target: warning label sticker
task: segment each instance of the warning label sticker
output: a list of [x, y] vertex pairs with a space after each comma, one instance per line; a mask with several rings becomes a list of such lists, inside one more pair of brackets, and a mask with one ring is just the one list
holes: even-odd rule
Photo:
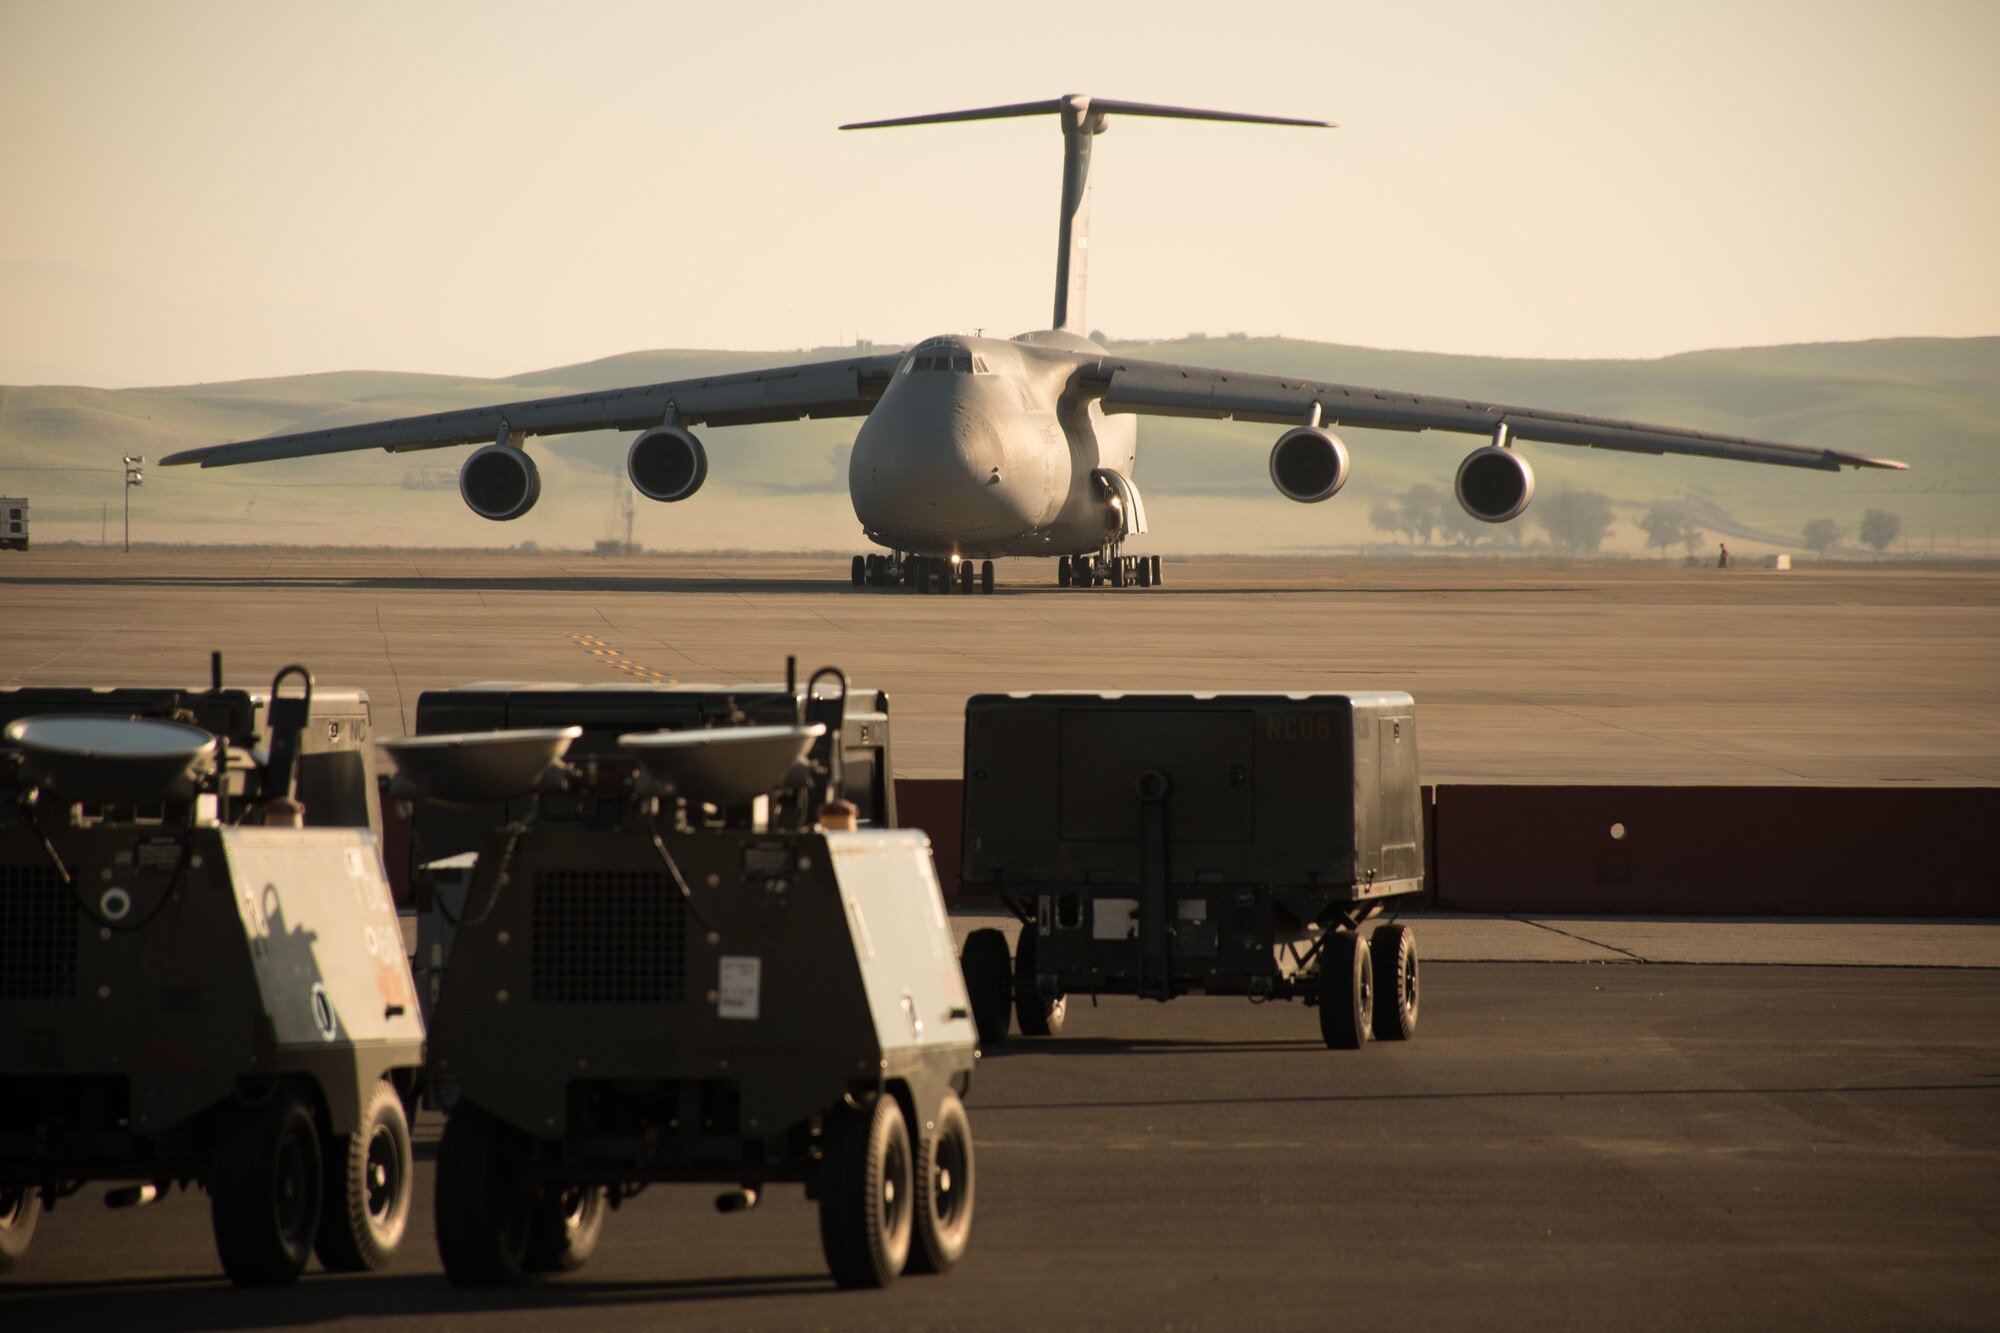
[[757, 957], [726, 956], [719, 958], [720, 974], [718, 988], [718, 1016], [725, 1019], [756, 1020], [759, 1016], [761, 977], [761, 959]]

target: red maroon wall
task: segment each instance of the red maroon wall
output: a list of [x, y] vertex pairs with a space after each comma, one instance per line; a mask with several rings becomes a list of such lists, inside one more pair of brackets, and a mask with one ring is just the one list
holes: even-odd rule
[[[2000, 862], [1993, 849], [2000, 832], [2000, 788], [1856, 788], [1446, 785], [1426, 790], [1427, 899], [1441, 907], [1484, 912], [1509, 911], [1747, 915], [2000, 916]], [[947, 901], [963, 906], [989, 900], [957, 897], [962, 807], [958, 780], [901, 780], [897, 787], [899, 822], [931, 833]]]
[[1805, 915], [2000, 916], [2000, 880], [1992, 847], [2000, 825], [2000, 788], [1597, 787], [1444, 785], [1436, 793], [1435, 889], [1438, 905], [1466, 910]]

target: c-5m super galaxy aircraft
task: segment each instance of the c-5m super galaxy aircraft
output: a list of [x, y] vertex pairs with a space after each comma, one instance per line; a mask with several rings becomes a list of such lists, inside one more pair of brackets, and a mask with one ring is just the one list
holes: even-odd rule
[[1050, 114], [1060, 117], [1065, 151], [1053, 327], [1004, 340], [951, 334], [926, 339], [907, 351], [555, 397], [199, 448], [162, 460], [213, 467], [371, 448], [394, 452], [479, 443], [460, 469], [461, 495], [475, 514], [501, 522], [526, 514], [540, 495], [539, 474], [524, 446], [530, 436], [609, 429], [639, 431], [628, 452], [629, 480], [648, 499], [675, 503], [696, 494], [707, 476], [707, 454], [691, 428], [861, 415], [851, 457], [848, 489], [864, 534], [884, 551], [852, 559], [853, 583], [940, 591], [993, 589], [995, 557], [1055, 557], [1061, 585], [1157, 584], [1160, 560], [1125, 553], [1126, 542], [1148, 529], [1134, 474], [1137, 414], [1230, 418], [1285, 426], [1269, 455], [1269, 475], [1280, 494], [1304, 504], [1330, 499], [1349, 477], [1349, 452], [1330, 426], [1450, 431], [1488, 438], [1459, 464], [1454, 490], [1468, 514], [1495, 524], [1520, 516], [1532, 498], [1535, 477], [1515, 443], [1533, 441], [1656, 454], [1686, 454], [1836, 471], [1842, 467], [1902, 468], [1904, 464], [1826, 449], [1459, 399], [1141, 360], [1110, 353], [1083, 334], [1091, 148], [1112, 114], [1322, 127], [1327, 123], [1072, 96], [1060, 99], [845, 125], [859, 129]]

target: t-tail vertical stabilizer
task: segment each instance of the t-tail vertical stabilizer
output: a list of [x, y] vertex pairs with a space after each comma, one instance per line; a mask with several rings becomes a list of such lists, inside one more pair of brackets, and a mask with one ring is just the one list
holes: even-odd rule
[[972, 109], [841, 125], [844, 130], [931, 124], [1054, 113], [1061, 117], [1065, 153], [1052, 329], [1083, 334], [1088, 249], [1089, 177], [1092, 139], [1105, 130], [1107, 116], [1117, 114], [1186, 119], [1332, 128], [1328, 122], [1121, 101], [1071, 94], [1052, 100]]

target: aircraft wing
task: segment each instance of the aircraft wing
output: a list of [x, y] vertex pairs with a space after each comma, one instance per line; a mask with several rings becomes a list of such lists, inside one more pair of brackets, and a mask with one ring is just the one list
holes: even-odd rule
[[198, 463], [205, 468], [378, 448], [396, 452], [496, 441], [504, 427], [511, 438], [607, 429], [640, 430], [661, 424], [671, 407], [677, 423], [723, 426], [824, 417], [865, 415], [881, 395], [901, 355], [887, 354], [734, 373], [612, 390], [595, 391], [214, 445], [174, 453], [160, 460], [166, 465]]
[[1836, 471], [1843, 467], [1904, 469], [1904, 463], [1829, 449], [1627, 421], [1399, 391], [1316, 382], [1264, 374], [1219, 370], [1109, 356], [1087, 363], [1080, 374], [1083, 389], [1096, 391], [1104, 411], [1234, 419], [1285, 424], [1304, 424], [1314, 404], [1320, 408], [1320, 424], [1408, 430], [1436, 430], [1496, 437], [1504, 425], [1508, 438], [1654, 454], [1681, 454]]

